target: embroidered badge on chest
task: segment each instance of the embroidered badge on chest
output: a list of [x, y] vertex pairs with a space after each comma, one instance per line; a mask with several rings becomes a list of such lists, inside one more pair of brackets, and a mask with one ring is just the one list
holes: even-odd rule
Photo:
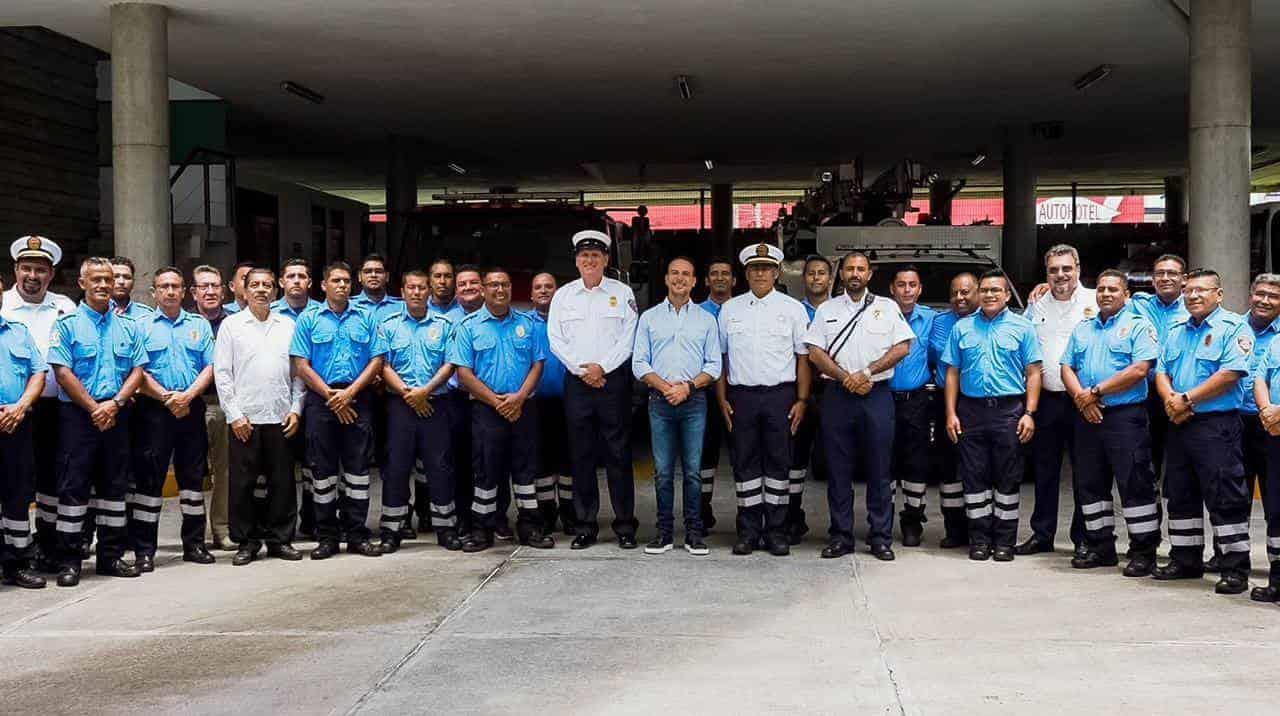
[[1119, 329], [1118, 335], [1122, 338], [1126, 338], [1129, 333], [1129, 326], [1124, 326]]
[[525, 337], [526, 333], [524, 326], [516, 326], [515, 331], [515, 335], [519, 338]]
[[1253, 337], [1242, 335], [1237, 337], [1237, 344], [1241, 352], [1247, 354], [1251, 352], [1254, 345]]
[[199, 337], [199, 333], [198, 329], [192, 329], [189, 334], [192, 341], [196, 341]]
[[441, 334], [439, 327], [433, 327], [428, 329], [428, 338], [433, 341], [438, 340]]
[[616, 308], [618, 305], [618, 300], [616, 296], [609, 296], [609, 304], [611, 308]]
[[1092, 307], [1085, 307], [1083, 314], [1085, 318], [1093, 318], [1096, 314], [1096, 310]]
[[1211, 345], [1212, 341], [1212, 334], [1210, 333], [1211, 334], [1207, 334], [1204, 340], [1204, 347], [1205, 345], [1207, 347]]

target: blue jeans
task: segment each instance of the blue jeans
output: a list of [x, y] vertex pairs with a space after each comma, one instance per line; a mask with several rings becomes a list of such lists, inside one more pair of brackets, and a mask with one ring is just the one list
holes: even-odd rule
[[649, 414], [655, 471], [655, 486], [657, 502], [657, 529], [663, 535], [673, 535], [674, 474], [678, 457], [682, 462], [683, 486], [683, 505], [686, 535], [702, 535], [700, 466], [701, 462], [703, 434], [706, 426], [706, 391], [700, 391], [678, 406], [672, 406], [659, 394], [651, 392], [649, 398]]

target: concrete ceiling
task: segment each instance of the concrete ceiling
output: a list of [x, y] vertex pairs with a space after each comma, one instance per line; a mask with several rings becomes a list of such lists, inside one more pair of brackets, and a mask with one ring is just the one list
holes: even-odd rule
[[[654, 0], [608, 3], [574, 0], [517, 4], [495, 0], [361, 0], [357, 3], [310, 0], [172, 0], [170, 75], [228, 99], [232, 109], [232, 139], [245, 167], [330, 190], [349, 192], [381, 188], [387, 134], [420, 139], [428, 157], [423, 185], [512, 182], [527, 187], [665, 186], [723, 181], [760, 184], [808, 183], [816, 168], [865, 154], [871, 172], [907, 156], [976, 184], [998, 185], [1000, 127], [1009, 123], [1060, 121], [1066, 136], [1036, 146], [1042, 184], [1154, 185], [1186, 164], [1187, 35], [1167, 0], [995, 0], [981, 4], [948, 0], [818, 0], [806, 3], [729, 0]], [[1256, 163], [1280, 156], [1280, 81], [1280, 2], [1254, 2], [1254, 144], [1268, 146]], [[108, 7], [102, 0], [4, 0], [6, 23], [41, 25], [109, 51]], [[1102, 63], [1116, 65], [1113, 75], [1084, 91], [1074, 90], [1072, 80]], [[325, 104], [310, 104], [280, 90], [287, 79], [323, 93]], [[684, 102], [674, 85], [674, 75], [691, 74], [695, 96]], [[994, 158], [975, 171], [967, 159], [980, 148]], [[451, 160], [469, 169], [462, 179], [443, 166]]]

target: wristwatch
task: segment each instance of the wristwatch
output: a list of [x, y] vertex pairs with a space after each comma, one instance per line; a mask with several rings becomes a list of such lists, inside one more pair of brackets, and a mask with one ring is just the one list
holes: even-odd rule
[[111, 399], [116, 405], [119, 409], [123, 409], [125, 406], [125, 402], [116, 397], [113, 396]]
[[695, 383], [691, 380], [687, 380], [685, 383], [689, 389], [690, 395], [698, 390], [697, 389]]
[[1090, 394], [1091, 394], [1096, 398], [1100, 398], [1102, 395], [1100, 390], [1098, 386], [1094, 384], [1089, 390]]
[[1023, 412], [1026, 417], [1030, 417], [1034, 419], [1036, 411], [1034, 410], [1027, 410]]

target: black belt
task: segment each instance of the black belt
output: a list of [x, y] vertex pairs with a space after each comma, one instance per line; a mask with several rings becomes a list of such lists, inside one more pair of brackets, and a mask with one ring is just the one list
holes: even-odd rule
[[735, 385], [729, 386], [731, 390], [749, 392], [766, 392], [781, 389], [789, 389], [794, 391], [795, 387], [795, 382], [785, 382], [776, 385], [768, 386], [757, 386]]
[[977, 398], [961, 394], [960, 399], [962, 400], [980, 404], [988, 408], [1012, 407], [1025, 401], [1025, 396], [1021, 395], [1006, 396], [986, 397]]
[[903, 391], [893, 391], [894, 400], [900, 402], [910, 400], [920, 394], [928, 392], [925, 386], [920, 387], [915, 389]]

